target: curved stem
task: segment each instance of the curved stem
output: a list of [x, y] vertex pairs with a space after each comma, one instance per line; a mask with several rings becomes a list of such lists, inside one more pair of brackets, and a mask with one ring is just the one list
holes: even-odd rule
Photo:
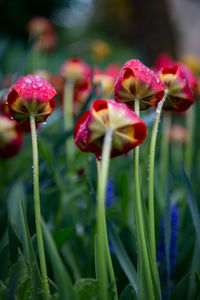
[[148, 193], [148, 203], [149, 223], [149, 241], [152, 263], [155, 274], [158, 274], [157, 270], [156, 259], [156, 253], [155, 232], [155, 226], [154, 205], [154, 173], [155, 153], [156, 143], [157, 137], [158, 127], [160, 119], [162, 108], [168, 93], [169, 92], [165, 91], [165, 94], [162, 100], [159, 102], [157, 107], [155, 120], [152, 132], [151, 142], [150, 146], [149, 165], [149, 172]]
[[39, 170], [38, 157], [37, 136], [36, 128], [35, 123], [35, 118], [34, 114], [31, 114], [30, 117], [31, 134], [32, 138], [32, 142], [33, 162], [33, 176], [34, 192], [34, 196], [35, 218], [36, 230], [37, 236], [37, 240], [39, 256], [41, 270], [42, 278], [42, 283], [46, 300], [49, 299], [50, 294], [48, 280], [46, 264], [45, 257], [43, 241], [42, 235], [41, 224], [41, 214], [40, 203], [39, 182]]
[[[135, 209], [136, 221], [137, 237], [140, 251], [138, 251], [138, 255], [141, 255], [141, 259], [144, 265], [145, 274], [147, 287], [148, 291], [148, 300], [150, 300], [154, 299], [154, 295], [153, 284], [151, 276], [151, 272], [149, 260], [148, 255], [147, 246], [145, 237], [144, 224], [142, 209], [141, 196], [140, 190], [139, 175], [139, 146], [137, 146], [134, 151], [134, 181], [135, 203]], [[139, 99], [135, 99], [135, 113], [139, 116], [140, 107], [139, 106]]]
[[113, 128], [108, 127], [106, 131], [103, 148], [102, 160], [98, 174], [98, 184], [97, 197], [98, 203], [97, 220], [98, 242], [98, 261], [99, 265], [98, 268], [99, 272], [100, 288], [100, 294], [101, 300], [107, 300], [107, 291], [108, 281], [106, 269], [106, 263], [108, 263], [108, 267], [111, 280], [114, 285], [115, 293], [114, 299], [116, 300], [118, 299], [117, 294], [115, 279], [109, 248], [107, 233], [106, 227], [105, 206], [106, 189], [108, 176], [109, 165], [111, 148], [112, 146], [112, 142]]

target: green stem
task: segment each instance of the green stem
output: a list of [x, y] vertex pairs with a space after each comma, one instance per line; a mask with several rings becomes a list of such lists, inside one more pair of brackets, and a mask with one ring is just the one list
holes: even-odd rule
[[185, 160], [186, 170], [189, 176], [190, 176], [192, 164], [193, 151], [193, 147], [195, 125], [195, 114], [196, 108], [194, 103], [190, 108], [186, 117], [186, 121], [188, 130], [188, 140], [186, 145], [185, 154]]
[[97, 217], [98, 247], [98, 265], [99, 275], [98, 275], [100, 282], [100, 300], [107, 300], [107, 293], [108, 281], [106, 269], [106, 263], [108, 263], [108, 267], [111, 281], [114, 286], [115, 293], [114, 298], [116, 300], [118, 299], [114, 273], [110, 254], [106, 227], [105, 206], [106, 189], [108, 177], [109, 164], [110, 160], [110, 154], [112, 145], [112, 141], [113, 129], [108, 126], [104, 140], [103, 151], [102, 156], [102, 160], [98, 174], [98, 187], [97, 194], [98, 206]]
[[[71, 130], [73, 127], [73, 110], [74, 92], [74, 88], [75, 82], [72, 80], [68, 80], [65, 82], [64, 93], [64, 127], [66, 131]], [[66, 147], [67, 161], [69, 162], [72, 160], [74, 152], [73, 150], [74, 146], [73, 138], [71, 137], [69, 137], [66, 141]]]
[[40, 203], [39, 182], [39, 171], [38, 154], [37, 139], [37, 135], [35, 123], [35, 118], [34, 114], [31, 114], [30, 117], [31, 134], [32, 138], [32, 142], [33, 162], [33, 176], [34, 192], [34, 196], [35, 218], [36, 230], [37, 236], [37, 240], [39, 256], [41, 270], [42, 278], [42, 283], [46, 300], [49, 299], [50, 294], [48, 280], [46, 264], [45, 257], [43, 241], [42, 235], [41, 224], [41, 214]]
[[158, 128], [162, 109], [164, 103], [167, 96], [168, 92], [166, 91], [164, 96], [163, 99], [159, 102], [157, 107], [155, 120], [152, 132], [151, 142], [150, 146], [149, 165], [149, 172], [148, 193], [148, 203], [149, 223], [149, 240], [150, 250], [153, 268], [155, 274], [158, 274], [157, 270], [156, 257], [156, 253], [155, 232], [155, 225], [154, 204], [154, 174], [155, 154], [156, 144]]
[[[153, 285], [149, 260], [148, 255], [147, 246], [145, 237], [144, 224], [142, 209], [141, 196], [140, 190], [139, 173], [139, 146], [137, 146], [134, 151], [134, 182], [135, 204], [135, 208], [137, 236], [138, 241], [139, 245], [139, 249], [142, 252], [138, 251], [138, 254], [141, 255], [141, 259], [143, 263], [145, 272], [146, 281], [148, 292], [148, 300], [150, 300], [154, 299], [154, 294]], [[139, 99], [135, 99], [135, 113], [139, 116], [140, 109], [139, 104]]]
[[171, 115], [170, 113], [166, 113], [163, 115], [162, 130], [161, 150], [160, 161], [160, 184], [162, 192], [160, 202], [159, 200], [160, 210], [161, 214], [163, 214], [164, 209], [165, 205], [166, 185], [168, 174], [169, 153], [169, 137], [168, 135], [171, 124]]

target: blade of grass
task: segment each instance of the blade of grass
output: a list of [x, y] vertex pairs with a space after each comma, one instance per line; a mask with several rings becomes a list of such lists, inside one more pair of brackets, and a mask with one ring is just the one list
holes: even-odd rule
[[200, 270], [199, 250], [198, 242], [196, 240], [195, 244], [194, 251], [191, 264], [190, 271], [190, 276], [188, 281], [187, 296], [187, 300], [194, 299], [195, 299], [196, 294], [197, 290], [197, 285], [195, 281], [195, 272], [198, 270]]
[[75, 300], [77, 299], [72, 284], [71, 280], [67, 271], [61, 259], [54, 242], [52, 237], [44, 221], [42, 221], [42, 228], [44, 236], [46, 243], [47, 250], [52, 266], [55, 278], [56, 283], [58, 288], [59, 296], [58, 300], [64, 300], [62, 299], [69, 300]]
[[121, 266], [130, 282], [136, 294], [138, 293], [138, 284], [137, 273], [126, 251], [117, 234], [111, 222], [109, 220], [107, 225], [109, 238], [109, 239], [114, 250], [116, 256]]
[[32, 271], [32, 278], [33, 292], [34, 300], [40, 300], [45, 298], [40, 294], [39, 293], [42, 289], [41, 280], [41, 276], [39, 270], [39, 269], [35, 256], [33, 248], [29, 231], [28, 224], [26, 217], [24, 206], [22, 201], [20, 201], [20, 215], [22, 231], [23, 242], [22, 240], [23, 246], [23, 253], [25, 257], [29, 263]]
[[184, 166], [182, 166], [182, 170], [184, 182], [187, 194], [187, 200], [190, 211], [192, 218], [194, 226], [196, 233], [198, 244], [200, 248], [200, 219], [197, 204], [193, 194], [192, 188], [188, 178], [185, 171]]

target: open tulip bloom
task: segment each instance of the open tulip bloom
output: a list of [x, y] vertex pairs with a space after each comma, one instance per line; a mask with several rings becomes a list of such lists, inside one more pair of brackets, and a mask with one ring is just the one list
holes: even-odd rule
[[35, 218], [37, 238], [38, 248], [40, 263], [42, 277], [42, 281], [45, 298], [46, 300], [49, 299], [50, 294], [47, 274], [45, 257], [42, 234], [41, 227], [40, 197], [39, 188], [39, 175], [38, 154], [37, 141], [36, 122], [40, 123], [45, 121], [55, 108], [56, 103], [54, 97], [56, 95], [56, 91], [47, 81], [43, 79], [38, 76], [29, 75], [20, 79], [19, 79], [13, 87], [7, 98], [8, 104], [10, 111], [11, 116], [19, 122], [23, 123], [24, 122], [30, 121], [32, 140], [33, 162], [33, 172], [34, 194], [35, 214]]

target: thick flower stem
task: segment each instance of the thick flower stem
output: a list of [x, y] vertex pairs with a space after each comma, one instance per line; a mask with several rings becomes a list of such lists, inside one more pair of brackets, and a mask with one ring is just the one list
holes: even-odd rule
[[[140, 191], [139, 172], [139, 146], [137, 146], [134, 151], [134, 181], [135, 203], [135, 213], [137, 236], [138, 241], [139, 245], [139, 253], [138, 253], [141, 257], [142, 262], [143, 262], [148, 292], [148, 300], [152, 300], [155, 299], [154, 296], [153, 284], [152, 279], [150, 265], [148, 256], [147, 245], [145, 237], [144, 224], [142, 209], [141, 195]], [[139, 106], [139, 99], [135, 99], [135, 113], [139, 116], [140, 107]], [[140, 252], [141, 249], [141, 254]]]
[[[73, 80], [68, 80], [65, 82], [64, 93], [64, 127], [66, 131], [71, 130], [73, 127], [73, 107], [74, 89], [74, 84], [75, 84]], [[72, 160], [74, 152], [73, 150], [74, 146], [73, 138], [69, 137], [66, 141], [66, 147], [67, 161], [68, 163]]]
[[190, 108], [186, 117], [187, 128], [188, 130], [188, 140], [186, 145], [185, 154], [185, 163], [186, 169], [188, 176], [190, 176], [192, 164], [193, 150], [193, 145], [195, 125], [195, 114], [196, 108], [194, 103]]
[[155, 225], [154, 204], [154, 172], [155, 154], [157, 135], [160, 118], [163, 105], [167, 96], [167, 91], [165, 91], [165, 94], [162, 100], [159, 102], [157, 107], [155, 120], [152, 132], [151, 142], [150, 145], [149, 166], [149, 172], [148, 193], [148, 203], [149, 223], [149, 240], [150, 250], [153, 268], [155, 274], [158, 274], [157, 270], [156, 259], [156, 253], [155, 232]]
[[100, 300], [107, 300], [108, 277], [107, 274], [107, 265], [108, 263], [108, 268], [111, 281], [114, 286], [115, 293], [114, 300], [118, 300], [115, 279], [111, 258], [109, 250], [108, 240], [106, 227], [105, 206], [106, 189], [108, 176], [109, 165], [111, 148], [112, 146], [112, 141], [113, 129], [108, 126], [106, 133], [104, 141], [102, 159], [98, 176], [98, 183], [97, 196], [98, 206], [97, 215], [98, 249], [98, 264], [100, 287]]
[[35, 118], [34, 114], [31, 114], [30, 117], [31, 134], [32, 138], [32, 142], [33, 164], [33, 176], [34, 192], [34, 196], [35, 218], [36, 230], [37, 236], [37, 240], [39, 256], [41, 270], [42, 278], [42, 283], [46, 300], [49, 299], [50, 295], [48, 280], [46, 264], [45, 257], [43, 241], [42, 235], [41, 224], [41, 214], [40, 203], [39, 182], [39, 170], [38, 157], [37, 136], [36, 128], [35, 123]]

